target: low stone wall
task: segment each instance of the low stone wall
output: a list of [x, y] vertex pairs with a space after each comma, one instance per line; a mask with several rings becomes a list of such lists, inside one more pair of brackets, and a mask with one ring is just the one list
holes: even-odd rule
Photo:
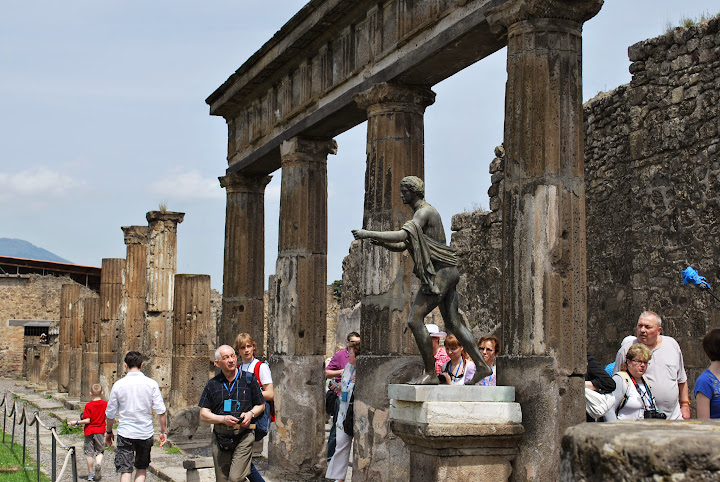
[[560, 480], [564, 482], [602, 482], [611, 480], [664, 481], [720, 481], [720, 420], [680, 421], [643, 420], [608, 423], [595, 423], [583, 424], [569, 428], [562, 439], [562, 451], [560, 471]]

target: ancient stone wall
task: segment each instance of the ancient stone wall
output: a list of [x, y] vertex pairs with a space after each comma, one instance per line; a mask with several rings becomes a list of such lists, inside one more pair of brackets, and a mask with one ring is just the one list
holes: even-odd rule
[[663, 333], [677, 339], [683, 351], [691, 390], [695, 379], [709, 362], [702, 351], [700, 339], [710, 328], [720, 326], [720, 306], [706, 295], [682, 284], [680, 271], [691, 264], [716, 288], [720, 275], [718, 237], [720, 204], [717, 194], [720, 183], [720, 136], [718, 132], [720, 121], [720, 19], [716, 18], [688, 28], [677, 28], [665, 35], [635, 44], [629, 48], [631, 83], [587, 102], [585, 106], [588, 251], [588, 350], [604, 363], [612, 361], [620, 341], [626, 335], [633, 334], [638, 315], [647, 308], [656, 311], [663, 317]]
[[[43, 276], [35, 274], [26, 275], [0, 275], [0, 372], [7, 376], [21, 376], [23, 371], [24, 333], [24, 326], [9, 326], [9, 320], [27, 320], [46, 321], [57, 323], [60, 316], [60, 293], [62, 284], [76, 284], [68, 277]], [[81, 287], [82, 296], [90, 296], [94, 293], [85, 287]]]
[[491, 185], [489, 191], [491, 211], [478, 211], [470, 213], [460, 213], [452, 217], [452, 235], [451, 244], [457, 251], [461, 276], [458, 288], [460, 307], [476, 339], [491, 334], [501, 337], [500, 322], [500, 305], [502, 285], [502, 216], [500, 211], [504, 162], [504, 149], [500, 146], [495, 149], [496, 158], [490, 163]]
[[[720, 202], [716, 194], [720, 188], [720, 108], [720, 36], [717, 18], [688, 28], [678, 28], [668, 34], [630, 46], [632, 82], [607, 93], [602, 93], [585, 104], [585, 171], [586, 181], [588, 296], [588, 351], [604, 364], [612, 361], [623, 337], [634, 334], [638, 315], [645, 310], [656, 310], [663, 318], [663, 333], [677, 339], [683, 351], [691, 390], [696, 378], [708, 364], [699, 340], [711, 328], [720, 326], [720, 306], [705, 294], [682, 284], [680, 271], [691, 264], [717, 289], [720, 272], [717, 238], [719, 230]], [[496, 331], [500, 313], [501, 206], [503, 169], [501, 154], [491, 164], [490, 212], [461, 213], [453, 217], [452, 245], [459, 251], [461, 273], [460, 302], [477, 336]]]

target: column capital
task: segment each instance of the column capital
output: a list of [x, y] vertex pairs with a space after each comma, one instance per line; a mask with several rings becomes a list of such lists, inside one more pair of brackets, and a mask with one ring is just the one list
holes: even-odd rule
[[272, 176], [258, 175], [246, 175], [242, 173], [227, 172], [225, 176], [218, 177], [221, 187], [225, 189], [228, 194], [233, 193], [248, 193], [263, 194], [265, 188], [272, 178]]
[[121, 228], [124, 233], [124, 241], [126, 245], [137, 244], [147, 244], [148, 226], [126, 226]]
[[536, 18], [559, 19], [573, 21], [581, 24], [593, 17], [599, 12], [605, 0], [509, 0], [498, 6], [489, 10], [486, 16], [491, 29], [498, 33], [519, 22]]
[[168, 211], [149, 211], [146, 215], [146, 219], [148, 223], [165, 222], [170, 222], [176, 224], [182, 223], [184, 219], [185, 213]]
[[390, 111], [405, 112], [424, 113], [426, 107], [434, 103], [436, 94], [428, 88], [385, 83], [374, 85], [370, 90], [354, 95], [353, 99], [360, 108], [367, 110], [369, 115]]
[[297, 162], [317, 162], [326, 163], [328, 154], [337, 154], [337, 143], [334, 139], [301, 137], [297, 136], [283, 142], [280, 147], [281, 161], [281, 166], [286, 167]]

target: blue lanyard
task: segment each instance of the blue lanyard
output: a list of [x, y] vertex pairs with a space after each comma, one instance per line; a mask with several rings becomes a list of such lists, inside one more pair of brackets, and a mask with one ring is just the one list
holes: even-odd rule
[[251, 360], [252, 361], [248, 363], [248, 368], [247, 370], [243, 370], [244, 365], [242, 362], [240, 369], [243, 371], [247, 371], [251, 368], [250, 367], [255, 360], [254, 356]]
[[229, 389], [228, 386], [226, 382], [223, 382], [223, 384], [227, 390], [229, 395], [230, 395], [233, 388], [234, 388], [240, 373], [240, 370], [238, 370], [238, 371], [232, 385], [231, 385]]

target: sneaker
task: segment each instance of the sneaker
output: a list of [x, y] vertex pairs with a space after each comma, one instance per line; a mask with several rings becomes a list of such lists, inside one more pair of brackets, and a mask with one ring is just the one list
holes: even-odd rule
[[102, 473], [102, 469], [101, 465], [97, 465], [97, 463], [94, 468], [94, 480], [97, 481], [101, 480], [102, 476], [101, 471]]
[[96, 480], [94, 478], [94, 474], [90, 473], [92, 474], [89, 474], [87, 479], [88, 481], [92, 481]]

